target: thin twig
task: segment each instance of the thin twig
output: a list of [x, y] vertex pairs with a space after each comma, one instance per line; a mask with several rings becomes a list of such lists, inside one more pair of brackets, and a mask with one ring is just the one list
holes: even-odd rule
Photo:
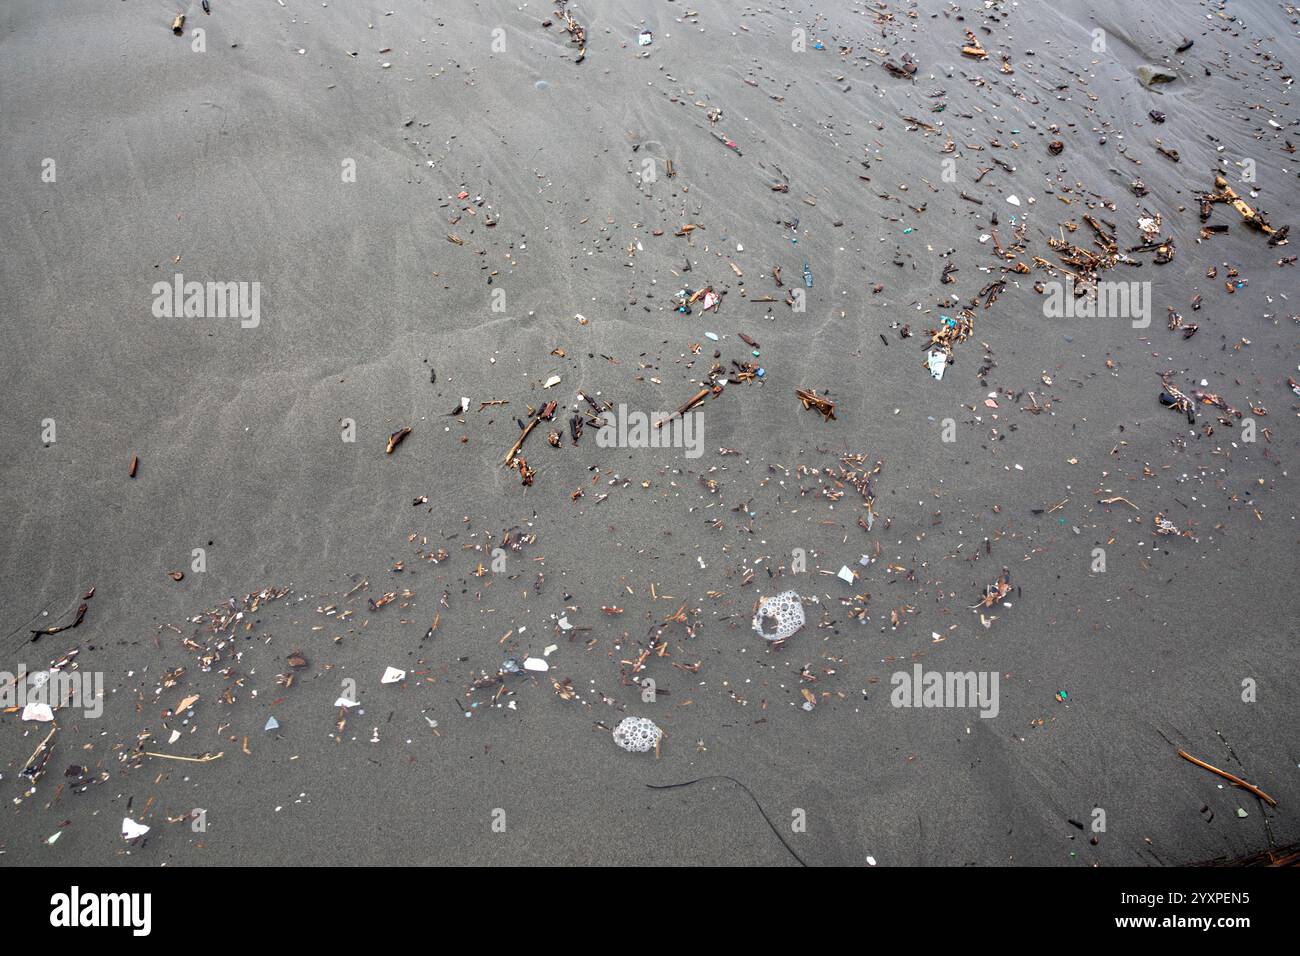
[[214, 755], [208, 754], [198, 758], [173, 755], [155, 752], [142, 751], [141, 753], [144, 755], [166, 759], [189, 762], [202, 763], [211, 762], [224, 756], [224, 752], [220, 752]]
[[38, 746], [29, 758], [24, 764], [24, 769], [31, 766], [44, 749], [57, 730], [57, 727], [53, 727], [50, 732]]
[[1213, 772], [1234, 784], [1252, 793], [1266, 802], [1271, 806], [1276, 807], [1276, 801], [1257, 787], [1232, 774], [1211, 765], [1192, 756], [1180, 749], [1177, 754], [1184, 759], [1206, 770]]
[[1110, 504], [1118, 502], [1122, 502], [1137, 510], [1142, 510], [1126, 498], [1122, 496], [1115, 496], [1107, 499], [1100, 499], [1098, 503], [1106, 504]]
[[533, 418], [524, 429], [514, 444], [508, 452], [504, 461], [505, 465], [510, 466], [514, 459], [515, 454], [521, 449], [524, 441], [536, 426], [541, 419]]
[[687, 411], [689, 411], [701, 402], [711, 393], [712, 389], [705, 387], [698, 392], [690, 399], [682, 405], [672, 414], [654, 424], [655, 429], [659, 429], [669, 422], [680, 416], [684, 416]]

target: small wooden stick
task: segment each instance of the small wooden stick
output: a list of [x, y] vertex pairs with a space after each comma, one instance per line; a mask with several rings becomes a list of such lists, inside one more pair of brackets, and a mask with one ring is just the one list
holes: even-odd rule
[[58, 727], [54, 727], [50, 732], [38, 746], [29, 758], [24, 764], [24, 769], [31, 766], [36, 759], [41, 754], [56, 731]]
[[166, 754], [154, 752], [142, 751], [141, 754], [149, 756], [180, 761], [200, 763], [206, 763], [219, 759], [224, 756], [224, 752], [220, 752], [214, 755], [210, 754], [197, 758]]
[[1213, 766], [1192, 756], [1180, 749], [1177, 754], [1184, 759], [1202, 768], [1218, 775], [1262, 799], [1271, 806], [1276, 807], [1276, 801], [1260, 789], [1236, 776]]
[[509, 466], [513, 460], [515, 455], [520, 449], [523, 443], [529, 434], [536, 426], [540, 419], [534, 417], [524, 429], [517, 440], [508, 452], [503, 463]]
[[662, 420], [655, 423], [654, 427], [658, 429], [675, 418], [683, 415], [706, 398], [712, 390], [707, 387], [701, 389], [698, 393], [676, 410], [673, 414]]
[[1098, 503], [1109, 504], [1118, 502], [1122, 502], [1137, 510], [1141, 510], [1139, 508], [1126, 498], [1122, 496], [1116, 496], [1106, 499], [1100, 499]]

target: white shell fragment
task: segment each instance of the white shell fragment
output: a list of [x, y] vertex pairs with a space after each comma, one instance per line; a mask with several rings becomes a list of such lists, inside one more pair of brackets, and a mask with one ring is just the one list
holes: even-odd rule
[[785, 641], [805, 625], [805, 617], [801, 599], [797, 592], [791, 590], [762, 600], [752, 622], [754, 630], [769, 641]]
[[614, 741], [619, 747], [629, 752], [645, 753], [654, 749], [663, 735], [663, 731], [647, 718], [625, 717], [613, 731]]
[[52, 709], [49, 704], [38, 702], [28, 702], [25, 706], [21, 716], [21, 720], [28, 721], [49, 722], [54, 720], [54, 715]]
[[121, 832], [124, 839], [129, 840], [133, 840], [146, 834], [150, 831], [150, 827], [146, 825], [138, 823], [129, 817], [124, 817], [122, 823]]

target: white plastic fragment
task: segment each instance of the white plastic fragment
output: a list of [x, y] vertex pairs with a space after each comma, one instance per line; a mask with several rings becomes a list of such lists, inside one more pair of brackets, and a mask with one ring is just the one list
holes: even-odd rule
[[544, 659], [535, 657], [527, 657], [524, 662], [524, 668], [529, 671], [543, 673], [549, 671], [549, 665]]
[[24, 708], [21, 719], [27, 721], [49, 722], [54, 720], [53, 710], [48, 703], [28, 702]]
[[352, 707], [358, 706], [358, 702], [351, 700], [346, 697], [340, 696], [334, 703], [335, 707], [351, 708]]
[[936, 380], [942, 380], [947, 365], [946, 354], [942, 351], [938, 350], [934, 350], [929, 353], [927, 361], [929, 371]]
[[853, 571], [846, 565], [842, 566], [837, 575], [841, 580], [850, 585], [854, 584], [856, 580]]
[[381, 680], [381, 684], [390, 684], [397, 683], [405, 679], [407, 675], [405, 671], [391, 666], [386, 668]]
[[619, 747], [629, 752], [645, 753], [654, 749], [663, 735], [663, 731], [647, 718], [625, 717], [613, 731], [613, 739]]
[[561, 383], [562, 380], [560, 376], [556, 375], [552, 375], [547, 380], [543, 386], [543, 388], [548, 389], [556, 385]]
[[149, 832], [151, 828], [146, 825], [138, 823], [129, 817], [124, 817], [122, 823], [121, 831], [123, 838], [129, 841], [142, 836]]
[[279, 729], [280, 725], [274, 716], [268, 718], [263, 731], [268, 733]]
[[754, 630], [768, 641], [785, 641], [805, 625], [805, 617], [801, 599], [797, 592], [791, 590], [762, 600], [752, 622]]

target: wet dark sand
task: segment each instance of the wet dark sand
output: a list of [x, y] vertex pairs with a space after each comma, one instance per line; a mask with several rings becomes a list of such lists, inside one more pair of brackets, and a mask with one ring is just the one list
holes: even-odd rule
[[[33, 786], [18, 773], [49, 727], [0, 714], [0, 861], [13, 864], [684, 863], [1163, 865], [1248, 853], [1298, 839], [1296, 519], [1296, 268], [1224, 204], [1211, 217], [1231, 229], [1201, 243], [1197, 199], [1220, 168], [1275, 225], [1296, 221], [1295, 28], [1276, 3], [1046, 3], [890, 6], [892, 21], [840, 1], [767, 9], [615, 0], [573, 10], [589, 31], [586, 62], [575, 64], [550, 5], [302, 2], [58, 5], [12, 0], [0, 10], [2, 393], [0, 424], [0, 669], [40, 668], [74, 647], [80, 669], [105, 675], [103, 716], [61, 710], [47, 771]], [[1057, 261], [1048, 237], [1091, 240], [1084, 212], [1113, 224], [1123, 247], [1139, 243], [1137, 217], [1159, 211], [1176, 258], [1106, 275], [1153, 284], [1150, 327], [1119, 319], [1048, 319], [1033, 285], [1062, 275], [1003, 273], [1013, 262]], [[704, 406], [704, 451], [598, 448], [590, 426], [576, 448], [566, 434], [579, 390], [648, 411], [670, 410], [694, 394], [712, 362], [754, 361], [739, 331], [758, 341], [763, 382], [731, 385]], [[1000, 713], [890, 707], [890, 675], [918, 662], [930, 670], [998, 672]], [[153, 317], [154, 282], [259, 281], [261, 320]], [[922, 332], [998, 278], [1008, 282], [938, 383], [923, 369]], [[264, 588], [290, 588], [205, 671], [203, 611]], [[790, 587], [807, 599], [808, 627], [774, 651], [748, 626], [755, 599]], [[1202, 387], [1259, 423], [1254, 444], [1205, 405], [1195, 426], [1157, 402], [1164, 371], [1187, 393]], [[529, 408], [554, 398], [563, 447], [528, 438], [532, 487], [500, 464]], [[826, 478], [849, 453], [878, 462], [874, 529], [860, 529], [862, 496]], [[659, 758], [617, 750], [607, 731], [627, 713], [652, 717], [668, 735]], [[650, 704], [623, 676], [658, 624], [685, 605], [695, 633], [674, 622], [645, 671], [662, 693]], [[474, 679], [553, 644], [548, 673], [472, 692]], [[1175, 756], [1179, 748], [1249, 780], [1278, 800], [1276, 810]], [[672, 293], [709, 284], [727, 292], [719, 313], [676, 314]], [[971, 607], [1006, 567], [1013, 590], [987, 629]], [[798, 287], [805, 257], [815, 277], [806, 312], [750, 300]], [[839, 403], [832, 423], [799, 406], [794, 387], [818, 388]], [[493, 574], [490, 554], [508, 528], [537, 536]], [[93, 585], [82, 626], [29, 644], [28, 628], [68, 622]], [[1024, 224], [1023, 252], [1002, 261], [986, 241], [995, 209], [1002, 246]], [[913, 81], [892, 78], [879, 64], [909, 52], [921, 66]], [[1135, 77], [1144, 62], [1174, 71], [1177, 81], [1149, 90]], [[361, 698], [339, 733], [334, 702], [348, 679]], [[641, 179], [644, 158], [673, 159], [675, 178]], [[1167, 306], [1201, 327], [1193, 339], [1165, 329]], [[990, 59], [961, 57], [964, 30], [975, 29]], [[153, 828], [133, 845], [118, 833], [126, 815]], [[63, 774], [75, 763], [98, 779], [82, 791]], [[1234, 163], [1250, 159], [1258, 172], [1252, 199]], [[137, 752], [224, 756], [198, 765]], [[1160, 512], [1191, 536], [1152, 534]], [[414, 431], [390, 457], [386, 437], [406, 424]], [[864, 622], [840, 602], [869, 592]], [[310, 661], [285, 690], [292, 650]], [[379, 683], [388, 665], [409, 671], [404, 684]], [[863, 573], [852, 588], [833, 576], [845, 564]], [[206, 833], [180, 818], [206, 809]], [[1228, 267], [1250, 284], [1226, 293]], [[197, 693], [190, 716], [166, 712]], [[1106, 832], [1084, 832], [1100, 807]], [[166, 27], [183, 10], [185, 38]]]

